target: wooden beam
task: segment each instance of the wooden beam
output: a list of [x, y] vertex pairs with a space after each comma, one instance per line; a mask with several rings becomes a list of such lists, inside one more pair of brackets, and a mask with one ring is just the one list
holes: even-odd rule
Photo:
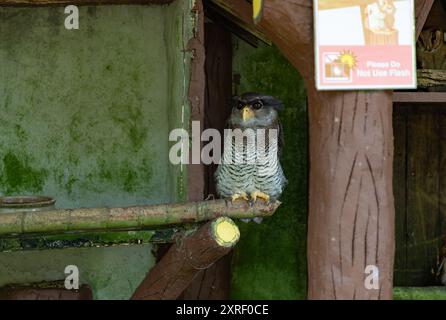
[[196, 275], [200, 272], [208, 268], [225, 255], [228, 254], [238, 241], [240, 236], [239, 230], [233, 221], [228, 218], [219, 218], [202, 226], [197, 232], [182, 239], [172, 246], [160, 261], [153, 267], [132, 296], [131, 300], [168, 300], [177, 299], [188, 286]]
[[213, 21], [220, 24], [234, 34], [255, 47], [257, 47], [257, 39], [271, 46], [271, 41], [251, 24], [247, 24], [244, 20], [237, 16], [237, 12], [233, 12], [225, 5], [224, 1], [220, 0], [209, 0], [204, 2], [205, 3], [206, 15]]
[[446, 92], [393, 92], [393, 102], [397, 104], [440, 104], [446, 106]]
[[[194, 37], [190, 39], [187, 45], [187, 50], [192, 53], [190, 81], [188, 91], [188, 100], [190, 104], [190, 122], [197, 121], [203, 125], [205, 113], [204, 111], [205, 105], [205, 72], [204, 68], [205, 60], [204, 35], [204, 10], [201, 0], [196, 0], [192, 9], [192, 14], [194, 14], [195, 27], [194, 32]], [[203, 163], [191, 164], [187, 165], [188, 193], [188, 201], [199, 201], [205, 198], [204, 192], [205, 186], [205, 167]], [[201, 132], [198, 132], [198, 138], [200, 150], [202, 145], [201, 138]], [[190, 147], [190, 159], [192, 159], [192, 153], [197, 151]], [[203, 126], [201, 124], [200, 129], [203, 130]], [[192, 137], [194, 140], [196, 137]]]
[[45, 283], [31, 284], [27, 286], [9, 286], [0, 288], [0, 300], [93, 300], [93, 294], [91, 288], [87, 285], [81, 285], [78, 290], [71, 290], [65, 289], [63, 282], [51, 282]]
[[[311, 0], [266, 0], [263, 17], [257, 27], [272, 40], [305, 79], [308, 96], [310, 144], [310, 176], [308, 234], [308, 298], [313, 299], [392, 299], [394, 240], [394, 203], [392, 185], [393, 160], [392, 92], [374, 91], [318, 92], [315, 87], [314, 74], [313, 8]], [[247, 1], [224, 0], [225, 5], [247, 23], [252, 23], [251, 7]], [[379, 270], [379, 290], [364, 287], [365, 271], [367, 265], [375, 265]]]
[[249, 203], [245, 201], [228, 202], [224, 200], [214, 200], [212, 201], [193, 202], [145, 206], [140, 206], [121, 208], [95, 208], [63, 209], [35, 212], [13, 212], [0, 214], [0, 236], [14, 236], [26, 234], [53, 234], [95, 231], [128, 230], [138, 230], [178, 224], [202, 222], [224, 216], [235, 218], [252, 218], [258, 216], [271, 216], [281, 203], [279, 202], [268, 204], [257, 202], [251, 207]]
[[415, 6], [416, 28], [416, 38], [417, 40], [426, 22], [435, 0], [415, 0]]
[[126, 5], [158, 5], [169, 4], [175, 0], [0, 0], [0, 6], [49, 6], [74, 5], [80, 6], [85, 5], [119, 5], [117, 4]]

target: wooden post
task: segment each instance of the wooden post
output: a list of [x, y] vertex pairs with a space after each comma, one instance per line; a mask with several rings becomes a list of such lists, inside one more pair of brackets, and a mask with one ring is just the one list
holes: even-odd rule
[[[308, 248], [309, 298], [321, 299], [392, 299], [393, 260], [394, 252], [394, 208], [392, 186], [393, 144], [392, 121], [392, 95], [388, 92], [339, 92], [321, 93], [314, 90], [308, 90], [309, 101], [310, 145], [311, 168], [310, 173], [310, 198], [308, 228]], [[364, 285], [365, 269], [369, 264], [379, 267], [379, 290], [368, 290]]]
[[[223, 132], [227, 120], [230, 114], [231, 110], [228, 102], [232, 92], [232, 44], [231, 33], [221, 26], [211, 23], [206, 23], [205, 32], [206, 64], [205, 62], [206, 78], [205, 115], [204, 128], [212, 128]], [[217, 262], [211, 267], [199, 273], [194, 279], [188, 289], [183, 292], [180, 299], [191, 300], [212, 300], [229, 299], [231, 278], [230, 273], [231, 254], [228, 254]], [[216, 164], [206, 165], [205, 195], [216, 195], [214, 173], [217, 168]]]
[[196, 275], [201, 271], [210, 267], [218, 260], [229, 252], [238, 241], [240, 236], [238, 228], [232, 220], [226, 217], [221, 217], [202, 226], [198, 231], [174, 244], [157, 264], [153, 267], [132, 296], [132, 300], [168, 300], [177, 299], [180, 295], [188, 286]]
[[[392, 299], [392, 289], [394, 249], [394, 205], [392, 185], [393, 156], [392, 93], [383, 91], [357, 92], [319, 92], [315, 89], [314, 78], [313, 11], [311, 0], [266, 0], [263, 17], [257, 28], [271, 39], [305, 79], [308, 95], [310, 143], [310, 189], [308, 231], [308, 299]], [[235, 0], [219, 0], [228, 11], [252, 26], [251, 7], [248, 2]], [[379, 270], [379, 290], [365, 288], [365, 267], [374, 264]]]

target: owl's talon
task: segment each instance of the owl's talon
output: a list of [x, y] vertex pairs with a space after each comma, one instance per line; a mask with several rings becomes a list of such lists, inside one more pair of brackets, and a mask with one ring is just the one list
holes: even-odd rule
[[258, 198], [259, 198], [265, 201], [266, 204], [269, 204], [270, 200], [270, 196], [264, 193], [259, 191], [254, 191], [256, 192], [251, 193], [251, 198], [253, 202], [256, 202]]
[[240, 192], [242, 193], [237, 193], [232, 195], [231, 200], [231, 202], [234, 202], [239, 199], [243, 199], [247, 201], [249, 201], [248, 195], [244, 192]]

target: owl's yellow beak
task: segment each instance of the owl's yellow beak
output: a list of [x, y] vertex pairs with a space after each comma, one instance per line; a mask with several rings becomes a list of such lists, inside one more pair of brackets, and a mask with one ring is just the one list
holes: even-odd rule
[[245, 106], [242, 111], [242, 113], [243, 121], [245, 122], [250, 119], [254, 117], [254, 112], [247, 106]]

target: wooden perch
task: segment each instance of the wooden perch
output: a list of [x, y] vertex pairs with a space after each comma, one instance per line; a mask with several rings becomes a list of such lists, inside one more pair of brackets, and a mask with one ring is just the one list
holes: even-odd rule
[[63, 209], [35, 212], [13, 212], [0, 214], [0, 236], [12, 236], [24, 234], [51, 234], [70, 233], [90, 231], [133, 230], [149, 229], [155, 227], [201, 222], [214, 219], [223, 216], [227, 216], [235, 219], [271, 216], [279, 206], [280, 202], [266, 204], [260, 200], [251, 207], [247, 201], [237, 201], [233, 203], [223, 200], [211, 200], [213, 201], [190, 202], [184, 203], [129, 207], [125, 208], [97, 208]]
[[235, 223], [229, 218], [225, 217], [221, 217], [207, 223], [194, 233], [186, 237], [179, 242], [173, 245], [160, 261], [153, 267], [132, 296], [131, 300], [168, 300], [177, 299], [180, 295], [188, 286], [198, 272], [208, 268], [219, 259], [230, 252], [238, 241], [240, 236], [239, 230]]

